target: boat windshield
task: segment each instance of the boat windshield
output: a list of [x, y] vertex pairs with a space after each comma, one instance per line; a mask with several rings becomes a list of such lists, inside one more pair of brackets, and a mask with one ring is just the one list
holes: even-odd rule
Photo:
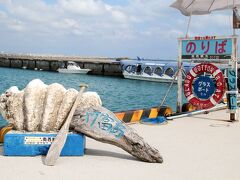
[[70, 61], [69, 60], [68, 65], [73, 66], [77, 66], [78, 67], [79, 66], [76, 62]]
[[172, 67], [170, 67], [165, 70], [165, 74], [171, 77], [173, 77], [174, 73], [174, 71]]
[[133, 74], [136, 70], [136, 67], [137, 66], [133, 65], [131, 71]]
[[151, 67], [147, 66], [144, 70], [144, 74], [145, 73], [149, 75], [151, 75], [153, 71]]
[[136, 66], [134, 65], [129, 65], [124, 69], [129, 73], [134, 73], [136, 70]]
[[129, 66], [126, 66], [125, 70], [128, 72], [131, 72], [131, 67], [132, 69], [131, 65], [127, 65]]
[[163, 68], [161, 67], [156, 67], [155, 71], [154, 69], [154, 74], [159, 75], [157, 76], [161, 76], [163, 72]]

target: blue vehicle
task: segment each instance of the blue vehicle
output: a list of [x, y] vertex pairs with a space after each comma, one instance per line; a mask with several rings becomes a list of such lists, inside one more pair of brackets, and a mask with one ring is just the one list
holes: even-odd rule
[[[169, 61], [163, 60], [143, 60], [140, 59], [136, 60], [123, 60], [122, 59], [121, 64], [123, 75], [124, 77], [130, 79], [142, 80], [160, 82], [173, 82], [171, 81], [177, 82], [177, 77], [175, 77], [177, 74], [178, 65], [176, 61], [172, 61], [168, 60]], [[186, 75], [191, 69], [194, 65], [195, 64], [187, 63], [183, 63], [183, 79], [184, 79]]]

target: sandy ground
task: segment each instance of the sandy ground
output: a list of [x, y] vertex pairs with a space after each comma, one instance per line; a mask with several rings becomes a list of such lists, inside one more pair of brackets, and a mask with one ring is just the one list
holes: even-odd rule
[[130, 125], [147, 141], [158, 149], [164, 158], [164, 164], [154, 164], [141, 162], [122, 150], [116, 147], [98, 142], [91, 139], [87, 139], [87, 146], [86, 155], [82, 157], [61, 157], [58, 161], [56, 166], [50, 167], [43, 165], [41, 156], [35, 157], [4, 157], [2, 154], [2, 146], [0, 149], [0, 180], [25, 180], [29, 179], [34, 180], [56, 180], [68, 180], [92, 180], [96, 179], [127, 180], [133, 179], [156, 180], [164, 179], [165, 180], [240, 180], [240, 122], [231, 123], [225, 121], [229, 119], [229, 115], [225, 110], [197, 116], [172, 120], [167, 125], [155, 126], [149, 126], [140, 124], [134, 125]]

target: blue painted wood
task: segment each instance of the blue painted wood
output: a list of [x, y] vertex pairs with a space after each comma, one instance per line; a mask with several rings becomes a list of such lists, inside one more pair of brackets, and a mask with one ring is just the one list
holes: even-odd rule
[[[234, 70], [228, 69], [228, 90], [231, 91], [235, 91], [237, 90], [236, 77], [236, 71]], [[236, 110], [238, 108], [237, 103], [237, 94], [236, 94], [231, 93], [227, 95], [228, 103], [228, 109], [231, 110]]]
[[[56, 134], [50, 133], [15, 133], [11, 131], [5, 135], [4, 140], [3, 151], [4, 149], [4, 155], [9, 156], [29, 156], [46, 155], [51, 143], [54, 139], [56, 136]], [[84, 155], [85, 145], [85, 136], [80, 134], [68, 134], [66, 142], [62, 150], [61, 155], [62, 156], [82, 156]]]

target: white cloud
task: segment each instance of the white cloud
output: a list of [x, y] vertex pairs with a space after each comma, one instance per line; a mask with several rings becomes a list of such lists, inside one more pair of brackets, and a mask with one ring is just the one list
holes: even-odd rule
[[[14, 20], [8, 23], [19, 22], [14, 26], [21, 24], [22, 30], [26, 30], [34, 32], [45, 32], [47, 26], [50, 31], [62, 31], [64, 33], [79, 32], [75, 34], [81, 35], [85, 33], [85, 29], [87, 35], [90, 29], [95, 30], [96, 34], [99, 34], [100, 31], [107, 31], [106, 27], [110, 27], [118, 29], [128, 28], [128, 22], [127, 18], [124, 13], [117, 9], [109, 5], [105, 4], [101, 1], [87, 0], [77, 1], [79, 0], [59, 0], [57, 4], [51, 5], [47, 4], [39, 0], [35, 0], [30, 3], [27, 3], [23, 0], [17, 1], [10, 1], [2, 3], [6, 9], [6, 17]], [[23, 27], [25, 24], [25, 28]]]
[[[63, 53], [71, 53], [73, 54], [85, 52], [90, 55], [95, 55], [100, 54], [118, 56], [116, 55], [128, 56], [132, 56], [140, 53], [141, 56], [164, 56], [167, 58], [174, 54], [166, 51], [154, 51], [157, 47], [148, 47], [164, 44], [164, 48], [171, 50], [173, 53], [177, 41], [177, 37], [184, 35], [187, 27], [187, 17], [184, 17], [174, 9], [169, 7], [170, 2], [165, 0], [129, 0], [127, 4], [121, 5], [112, 5], [108, 4], [102, 0], [56, 0], [56, 3], [47, 3], [43, 0], [0, 0], [0, 19], [1, 33], [5, 38], [8, 43], [13, 41], [7, 40], [15, 37], [24, 42], [26, 37], [29, 42], [35, 41], [39, 41], [38, 45], [32, 42], [32, 45], [19, 47], [14, 44], [8, 46], [4, 46], [4, 41], [0, 42], [0, 49], [6, 48], [15, 49], [15, 51], [30, 51], [35, 48], [35, 51], [49, 51]], [[225, 15], [218, 14], [205, 17], [198, 17], [194, 16], [190, 29], [191, 34], [197, 34], [197, 32], [216, 33], [221, 33], [223, 28], [229, 18]], [[45, 47], [52, 42], [51, 47]]]
[[[143, 34], [140, 29], [134, 27], [141, 23], [153, 22], [158, 18], [164, 15], [163, 9], [167, 6], [166, 2], [161, 2], [161, 0], [130, 0], [128, 6], [112, 6], [100, 0], [59, 0], [54, 4], [48, 4], [41, 0], [33, 0], [30, 4], [28, 0], [20, 0], [16, 1], [12, 0], [0, 1], [6, 8], [8, 18], [12, 18], [14, 22], [20, 22], [15, 24], [16, 29], [30, 31], [34, 34], [48, 32], [46, 33], [57, 31], [61, 34], [75, 33], [77, 35], [97, 35], [103, 35], [116, 37], [119, 34], [124, 34], [124, 37], [132, 37], [134, 31], [136, 36], [138, 33]], [[140, 24], [143, 25], [143, 29], [147, 28], [145, 24]], [[12, 25], [7, 27], [14, 27]]]
[[106, 8], [105, 4], [100, 1], [88, 0], [78, 1], [80, 0], [59, 0], [59, 7], [63, 9], [64, 11], [69, 12], [75, 14], [90, 16], [94, 16], [103, 14], [106, 10]]
[[12, 20], [8, 25], [9, 28], [15, 31], [19, 31], [20, 32], [25, 31], [24, 23], [18, 20]]

